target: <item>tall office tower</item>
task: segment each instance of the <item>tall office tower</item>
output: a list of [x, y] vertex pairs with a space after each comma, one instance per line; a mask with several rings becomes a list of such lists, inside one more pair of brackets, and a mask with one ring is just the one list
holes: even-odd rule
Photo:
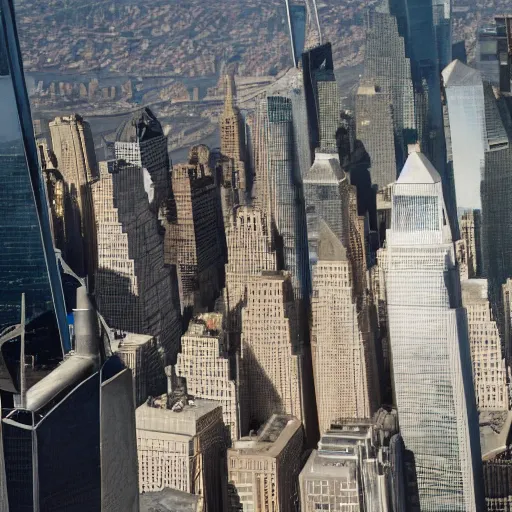
[[405, 491], [403, 481], [403, 444], [400, 439], [395, 411], [390, 412], [380, 409], [374, 418], [363, 421], [348, 422], [341, 425], [334, 425], [322, 435], [317, 450], [313, 450], [300, 474], [301, 511], [306, 512], [315, 512], [319, 510], [331, 510], [357, 512], [405, 512]]
[[123, 160], [127, 163], [144, 170], [144, 185], [152, 210], [156, 211], [163, 206], [165, 206], [170, 194], [170, 170], [167, 146], [167, 138], [164, 134], [160, 123], [149, 108], [145, 107], [133, 114], [131, 118], [122, 123], [118, 128], [114, 145], [115, 159]]
[[[356, 296], [362, 296], [366, 288], [365, 278], [366, 266], [364, 240], [364, 233], [362, 228], [363, 218], [358, 215], [358, 207], [355, 186], [349, 183], [349, 176], [342, 170], [335, 154], [317, 152], [315, 156], [315, 162], [304, 179], [304, 192], [309, 216], [314, 215], [317, 222], [322, 219], [346, 249], [348, 258], [351, 266], [354, 291]], [[312, 253], [312, 263], [315, 263], [318, 241], [314, 241], [314, 233], [319, 231], [316, 226], [311, 235], [308, 235], [310, 239], [310, 249]]]
[[235, 211], [234, 223], [226, 229], [226, 235], [228, 250], [228, 261], [226, 265], [226, 286], [224, 290], [224, 299], [227, 317], [228, 345], [230, 352], [239, 347], [241, 328], [241, 311], [247, 300], [247, 283], [250, 277], [259, 276], [261, 272], [277, 270], [277, 260], [276, 253], [272, 249], [268, 231], [261, 211], [255, 208], [247, 207], [238, 207]]
[[181, 306], [185, 309], [195, 310], [211, 307], [221, 290], [224, 262], [224, 231], [222, 222], [219, 192], [212, 176], [205, 175], [189, 164], [178, 164], [173, 166], [172, 179], [173, 195], [169, 202], [169, 210], [173, 213], [171, 219], [165, 223], [165, 263], [177, 266], [180, 289]]
[[[0, 146], [0, 174], [2, 178], [0, 197], [0, 238], [3, 248], [0, 269], [0, 331], [19, 323], [21, 316], [21, 294], [25, 293], [25, 312], [27, 324], [35, 321], [41, 328], [35, 330], [27, 328], [27, 354], [61, 360], [64, 351], [70, 348], [69, 331], [60, 275], [52, 241], [51, 226], [44, 184], [38, 162], [38, 153], [34, 137], [28, 97], [26, 90], [11, 3], [0, 9], [0, 92], [3, 99], [2, 106], [3, 127]], [[0, 390], [14, 392], [18, 387], [17, 379], [12, 379], [11, 375], [17, 375], [19, 356], [13, 354], [19, 353], [19, 348], [8, 353], [8, 346], [13, 347], [13, 342], [0, 344]]]
[[302, 361], [302, 349], [297, 331], [296, 308], [289, 274], [282, 272], [264, 272], [259, 276], [251, 277], [247, 283], [247, 304], [242, 308], [241, 369], [244, 391], [241, 406], [245, 411], [251, 422], [261, 425], [273, 414], [290, 414], [304, 420], [301, 383]]
[[327, 43], [304, 52], [302, 56], [302, 62], [305, 96], [309, 128], [311, 154], [314, 154], [316, 148], [336, 150], [336, 132], [340, 124], [341, 102], [334, 72], [331, 43]]
[[135, 406], [137, 407], [145, 402], [149, 396], [157, 396], [167, 389], [167, 382], [161, 358], [158, 349], [158, 343], [156, 338], [148, 335], [130, 333], [118, 332], [114, 334], [114, 342], [112, 345], [112, 350], [131, 371], [134, 380], [135, 400]]
[[305, 4], [290, 4], [290, 0], [286, 0], [286, 5], [290, 39], [292, 56], [293, 63], [295, 67], [299, 67], [301, 56], [304, 50], [306, 35], [307, 12]]
[[466, 310], [468, 319], [469, 337], [473, 370], [473, 378], [478, 410], [509, 410], [509, 396], [507, 380], [507, 370], [502, 349], [501, 341], [498, 329], [492, 314], [487, 295], [487, 279], [469, 279], [461, 282], [462, 294], [462, 303]]
[[234, 92], [234, 77], [228, 75], [226, 78], [226, 88], [224, 110], [220, 119], [221, 145], [221, 153], [227, 160], [227, 169], [224, 174], [228, 171], [232, 187], [245, 192], [246, 188], [245, 141], [245, 132], [244, 123], [239, 110], [235, 105]]
[[489, 148], [485, 153], [485, 161], [481, 187], [482, 213], [481, 245], [482, 249], [483, 275], [488, 279], [489, 291], [489, 297], [500, 332], [504, 332], [504, 324], [502, 300], [502, 286], [512, 274], [512, 260], [506, 256], [512, 251], [512, 239], [510, 227], [512, 226], [512, 213], [507, 206], [512, 198], [512, 184], [509, 179], [512, 168], [512, 147], [510, 143], [512, 120], [502, 97], [497, 98], [489, 84], [484, 90], [486, 123]]
[[235, 488], [236, 504], [242, 512], [270, 510], [277, 512], [291, 512], [297, 510], [299, 505], [299, 488], [298, 483], [303, 445], [303, 436], [301, 422], [292, 416], [273, 414], [256, 434], [235, 442], [233, 447], [228, 450], [228, 475], [229, 485]]
[[460, 303], [460, 288], [451, 233], [448, 223], [440, 176], [423, 154], [412, 151], [393, 189], [392, 224], [387, 236], [388, 267], [387, 282], [388, 317], [396, 400], [400, 422], [400, 428], [406, 449], [414, 457], [421, 510], [435, 512], [441, 510], [466, 512], [483, 510], [482, 477], [477, 411], [472, 379], [470, 350], [465, 312]]
[[370, 172], [372, 185], [376, 185], [379, 190], [394, 182], [397, 176], [397, 168], [392, 106], [390, 94], [382, 91], [380, 87], [371, 82], [361, 80], [356, 97], [356, 121], [357, 137], [364, 145], [370, 156], [371, 162]]
[[399, 28], [396, 17], [383, 10], [382, 12], [376, 11], [368, 11], [366, 19], [366, 41], [364, 62], [363, 79], [373, 81], [380, 89], [382, 93], [388, 93], [391, 97], [397, 168], [401, 169], [405, 160], [407, 144], [416, 140], [416, 123], [413, 85], [412, 81], [410, 60], [406, 55], [404, 35], [399, 33]]
[[186, 380], [187, 391], [197, 398], [213, 400], [221, 403], [224, 423], [229, 431], [229, 435], [232, 440], [239, 439], [240, 433], [238, 411], [238, 392], [227, 352], [227, 340], [222, 326], [223, 316], [217, 313], [204, 313], [194, 318], [189, 324], [187, 332], [181, 338], [181, 351], [178, 357], [176, 368], [176, 375]]
[[62, 174], [68, 189], [72, 205], [72, 215], [68, 227], [69, 238], [66, 249], [67, 260], [72, 269], [80, 276], [93, 275], [95, 268], [95, 249], [94, 222], [89, 184], [97, 177], [97, 165], [92, 134], [89, 124], [83, 120], [80, 116], [76, 114], [68, 117], [58, 117], [49, 124], [52, 141], [53, 151], [56, 157], [59, 169]]
[[435, 38], [437, 46], [437, 52], [440, 70], [446, 67], [452, 60], [452, 29], [451, 12], [452, 8], [451, 4], [451, 0], [432, 0], [432, 6]]
[[19, 403], [12, 409], [3, 407], [1, 430], [3, 441], [3, 461], [5, 466], [6, 486], [10, 512], [64, 510], [73, 512], [105, 510], [110, 511], [124, 510], [138, 512], [137, 468], [133, 392], [131, 372], [114, 356], [108, 356], [110, 348], [100, 336], [98, 317], [90, 303], [84, 286], [77, 292], [77, 306], [74, 312], [74, 351], [66, 360], [20, 396]]
[[512, 79], [512, 15], [495, 16], [496, 29], [497, 37], [496, 36], [497, 49], [497, 53], [499, 61], [499, 87], [501, 92], [510, 93], [511, 91]]
[[481, 73], [483, 78], [494, 86], [499, 87], [500, 81], [500, 70], [499, 59], [497, 49], [497, 30], [495, 24], [480, 26], [477, 32], [475, 55], [475, 66]]
[[368, 315], [356, 305], [362, 298], [354, 295], [352, 267], [343, 244], [324, 221], [320, 219], [318, 250], [318, 260], [313, 269], [312, 326], [311, 345], [316, 397], [320, 432], [326, 432], [331, 424], [342, 418], [371, 418], [379, 405], [379, 393], [377, 364], [375, 355], [374, 334], [371, 329]]
[[482, 222], [480, 210], [471, 210], [463, 212], [459, 219], [459, 223], [461, 238], [465, 243], [467, 253], [468, 275], [469, 278], [479, 278], [482, 274], [481, 232], [481, 224]]
[[288, 98], [280, 96], [267, 96], [268, 131], [268, 170], [271, 194], [270, 198], [272, 205], [273, 220], [278, 238], [277, 245], [282, 247], [282, 252], [285, 268], [290, 271], [295, 296], [296, 300], [307, 300], [310, 294], [310, 275], [308, 259], [307, 233], [304, 200], [301, 180], [295, 163], [294, 134], [292, 118], [292, 101]]
[[99, 164], [99, 178], [92, 186], [98, 245], [98, 269], [96, 275], [96, 300], [101, 313], [112, 328], [139, 334], [147, 334], [157, 337], [160, 351], [165, 364], [175, 363], [180, 341], [181, 331], [180, 310], [177, 283], [169, 267], [164, 264], [164, 245], [155, 214], [151, 211], [146, 186], [147, 171], [141, 171], [140, 166], [114, 160]]
[[448, 112], [447, 141], [447, 160], [453, 167], [453, 173], [457, 208], [464, 209], [481, 209], [480, 184], [485, 159], [484, 155], [487, 144], [487, 138], [485, 118], [484, 86], [480, 73], [459, 61], [454, 60], [442, 71]]
[[224, 512], [226, 504], [226, 448], [221, 405], [217, 402], [199, 399], [190, 404], [187, 397], [170, 394], [151, 400], [137, 408], [136, 413], [137, 441], [139, 465], [139, 489], [141, 493], [159, 491], [170, 488], [202, 496], [204, 512]]

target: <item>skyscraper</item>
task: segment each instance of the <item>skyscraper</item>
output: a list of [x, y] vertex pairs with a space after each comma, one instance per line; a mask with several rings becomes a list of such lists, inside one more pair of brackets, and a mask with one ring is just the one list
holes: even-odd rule
[[318, 260], [313, 269], [312, 328], [311, 345], [315, 386], [320, 432], [324, 432], [338, 420], [348, 418], [368, 419], [372, 417], [379, 404], [379, 392], [377, 366], [375, 357], [374, 334], [371, 330], [369, 317], [357, 309], [362, 297], [355, 296], [353, 287], [352, 268], [344, 246], [324, 221], [320, 219], [318, 250]]
[[460, 287], [450, 228], [448, 224], [440, 176], [423, 154], [412, 151], [393, 189], [392, 204], [392, 224], [387, 236], [388, 252], [387, 290], [389, 326], [396, 400], [403, 440], [415, 463], [420, 506], [422, 511], [436, 512], [440, 510], [466, 512], [483, 510], [482, 473], [477, 413], [472, 377], [466, 316], [460, 301]]
[[98, 173], [92, 133], [89, 124], [80, 116], [76, 114], [71, 116], [57, 117], [49, 124], [52, 141], [52, 145], [58, 166], [68, 190], [71, 206], [68, 210], [68, 240], [66, 246], [67, 262], [76, 273], [81, 276], [88, 275], [92, 276], [95, 269], [95, 236], [90, 187], [91, 182], [96, 178]]
[[169, 158], [167, 148], [167, 138], [164, 134], [160, 123], [148, 107], [134, 113], [131, 118], [122, 123], [118, 128], [114, 147], [116, 159], [123, 160], [127, 163], [145, 170], [144, 185], [153, 211], [158, 211], [162, 206], [166, 206], [166, 202], [169, 198], [170, 190], [170, 175]]
[[374, 342], [372, 329], [369, 321], [365, 279], [364, 238], [360, 237], [355, 188], [348, 181], [348, 175], [344, 173], [335, 154], [316, 152], [314, 164], [304, 178], [304, 187], [309, 219], [308, 231], [313, 278], [311, 347], [320, 432], [327, 430], [334, 421], [341, 418], [370, 418], [378, 407], [379, 394]]
[[[0, 239], [4, 248], [0, 268], [0, 331], [19, 323], [21, 315], [21, 294], [25, 292], [26, 323], [35, 321], [38, 325], [32, 345], [27, 332], [27, 354], [37, 355], [35, 351], [43, 349], [41, 357], [46, 353], [50, 358], [62, 359], [63, 351], [70, 349], [70, 338], [61, 281], [52, 241], [51, 229], [44, 184], [39, 167], [37, 147], [34, 138], [29, 102], [26, 90], [12, 4], [7, 2], [0, 10], [0, 88], [3, 99], [3, 125], [0, 147], [0, 172], [3, 176], [0, 197]], [[0, 362], [2, 389], [13, 392], [18, 386], [11, 376], [17, 373], [17, 364], [6, 352], [7, 346], [1, 346]]]
[[391, 95], [381, 90], [379, 86], [367, 81], [361, 81], [357, 91], [356, 100], [356, 123], [357, 137], [364, 145], [370, 156], [371, 162], [370, 172], [372, 185], [376, 185], [379, 190], [394, 182], [397, 176], [397, 150], [395, 144], [392, 103]]
[[286, 5], [290, 39], [292, 55], [292, 59], [295, 66], [298, 67], [304, 49], [306, 34], [307, 12], [306, 5], [291, 4], [289, 0], [286, 0]]
[[448, 162], [452, 163], [457, 207], [463, 209], [481, 209], [480, 190], [480, 184], [485, 159], [484, 154], [487, 144], [486, 135], [484, 93], [484, 86], [480, 73], [459, 61], [455, 60], [442, 71], [447, 103], [449, 126], [449, 138], [447, 137]]
[[5, 464], [6, 484], [10, 512], [66, 510], [72, 512], [81, 512], [97, 510], [138, 512], [137, 472], [133, 388], [131, 373], [116, 356], [109, 356], [108, 338], [100, 337], [98, 318], [88, 299], [84, 286], [77, 293], [77, 307], [74, 311], [74, 352], [64, 362], [27, 390], [19, 405], [13, 409], [2, 408], [3, 459]]
[[241, 328], [241, 311], [247, 300], [247, 282], [252, 276], [256, 276], [265, 271], [276, 271], [278, 267], [276, 254], [271, 247], [269, 234], [262, 213], [259, 209], [248, 207], [238, 207], [235, 211], [233, 224], [227, 228], [226, 235], [228, 250], [228, 261], [226, 265], [226, 286], [224, 290], [224, 300], [226, 309], [229, 351], [239, 347]]
[[286, 273], [278, 272], [264, 272], [259, 276], [251, 277], [247, 284], [247, 303], [242, 310], [241, 366], [243, 394], [241, 398], [241, 407], [246, 409], [249, 420], [261, 426], [273, 414], [291, 414], [303, 421], [304, 416], [301, 385], [302, 355], [297, 329], [296, 310], [290, 276]]
[[435, 37], [440, 70], [444, 69], [452, 60], [452, 19], [451, 21], [452, 9], [451, 0], [432, 0], [432, 7], [434, 27]]
[[137, 165], [112, 160], [100, 163], [99, 179], [92, 185], [98, 244], [98, 270], [96, 276], [96, 298], [100, 312], [112, 328], [139, 334], [147, 334], [157, 337], [160, 352], [166, 364], [174, 363], [179, 349], [181, 330], [179, 295], [176, 279], [171, 267], [164, 265], [164, 242], [159, 230], [158, 221], [150, 205], [147, 191], [148, 175]]
[[[383, 8], [379, 11], [368, 11], [366, 18], [366, 38], [363, 79], [371, 81], [384, 93], [388, 93], [391, 97], [397, 167], [400, 171], [405, 159], [407, 144], [416, 141], [417, 133], [413, 83], [412, 80], [410, 59], [406, 54], [404, 34], [399, 32], [399, 25], [396, 17]], [[387, 133], [383, 132], [381, 137], [387, 137]]]
[[213, 400], [222, 404], [222, 412], [225, 425], [232, 440], [238, 439], [240, 435], [238, 401], [238, 392], [232, 365], [227, 350], [227, 340], [222, 327], [223, 318], [221, 314], [215, 313], [205, 313], [199, 315], [190, 322], [187, 330], [181, 340], [181, 351], [178, 357], [176, 368], [177, 376], [185, 379], [188, 392], [197, 398]]
[[239, 109], [235, 106], [234, 77], [228, 75], [226, 78], [226, 87], [224, 109], [220, 119], [221, 143], [221, 150], [222, 154], [227, 160], [226, 164], [227, 168], [223, 173], [228, 177], [227, 181], [230, 182], [231, 186], [245, 192], [247, 183], [245, 159], [245, 130], [243, 126], [243, 121]]
[[301, 180], [296, 164], [292, 111], [292, 101], [288, 98], [280, 96], [268, 96], [267, 101], [268, 129], [268, 170], [271, 194], [270, 198], [272, 209], [273, 219], [279, 240], [276, 244], [281, 245], [285, 268], [290, 271], [295, 295], [297, 300], [309, 297], [310, 287], [310, 280], [307, 247], [307, 233], [304, 200]]
[[340, 124], [340, 115], [341, 111], [340, 98], [334, 73], [331, 43], [327, 43], [311, 49], [303, 53], [302, 61], [305, 95], [309, 129], [311, 154], [314, 154], [315, 148], [328, 149], [336, 149], [336, 131]]
[[220, 203], [219, 191], [212, 176], [206, 175], [190, 164], [178, 164], [173, 166], [172, 179], [172, 197], [169, 203], [169, 209], [172, 214], [165, 224], [165, 263], [177, 266], [180, 289], [181, 306], [188, 309], [207, 308], [212, 306], [220, 291], [223, 279], [223, 269], [225, 261], [224, 249], [225, 245]]

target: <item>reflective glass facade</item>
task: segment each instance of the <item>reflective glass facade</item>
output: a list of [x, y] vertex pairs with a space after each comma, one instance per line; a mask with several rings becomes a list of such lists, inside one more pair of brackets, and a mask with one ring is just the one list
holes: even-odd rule
[[0, 11], [0, 109], [2, 113], [2, 123], [0, 129], [0, 175], [2, 182], [0, 189], [0, 240], [2, 247], [2, 257], [0, 263], [0, 330], [20, 322], [20, 310], [21, 294], [26, 293], [26, 313], [27, 323], [40, 321], [38, 328], [40, 335], [50, 338], [48, 348], [57, 354], [60, 350], [60, 338], [55, 329], [58, 324], [64, 348], [69, 347], [69, 334], [61, 282], [52, 241], [45, 188], [40, 169], [33, 132], [29, 103], [23, 73], [12, 4], [9, 0], [1, 4]]

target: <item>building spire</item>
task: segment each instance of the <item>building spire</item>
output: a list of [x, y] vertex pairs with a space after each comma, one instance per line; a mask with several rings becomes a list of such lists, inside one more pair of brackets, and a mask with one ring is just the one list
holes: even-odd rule
[[224, 106], [224, 116], [232, 116], [236, 115], [236, 110], [234, 97], [235, 93], [234, 76], [226, 73], [225, 78], [226, 84], [226, 88]]

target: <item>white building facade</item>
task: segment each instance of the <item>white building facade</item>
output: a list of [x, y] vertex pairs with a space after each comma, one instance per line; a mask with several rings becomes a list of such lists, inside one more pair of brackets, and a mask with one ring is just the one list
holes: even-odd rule
[[466, 314], [461, 304], [461, 291], [452, 238], [443, 196], [440, 176], [424, 155], [413, 152], [409, 156], [400, 176], [393, 188], [391, 229], [387, 233], [388, 249], [387, 293], [390, 338], [396, 398], [400, 427], [406, 450], [412, 451], [417, 479], [421, 512], [476, 512], [484, 509], [481, 487], [482, 473], [477, 411], [474, 391]]

